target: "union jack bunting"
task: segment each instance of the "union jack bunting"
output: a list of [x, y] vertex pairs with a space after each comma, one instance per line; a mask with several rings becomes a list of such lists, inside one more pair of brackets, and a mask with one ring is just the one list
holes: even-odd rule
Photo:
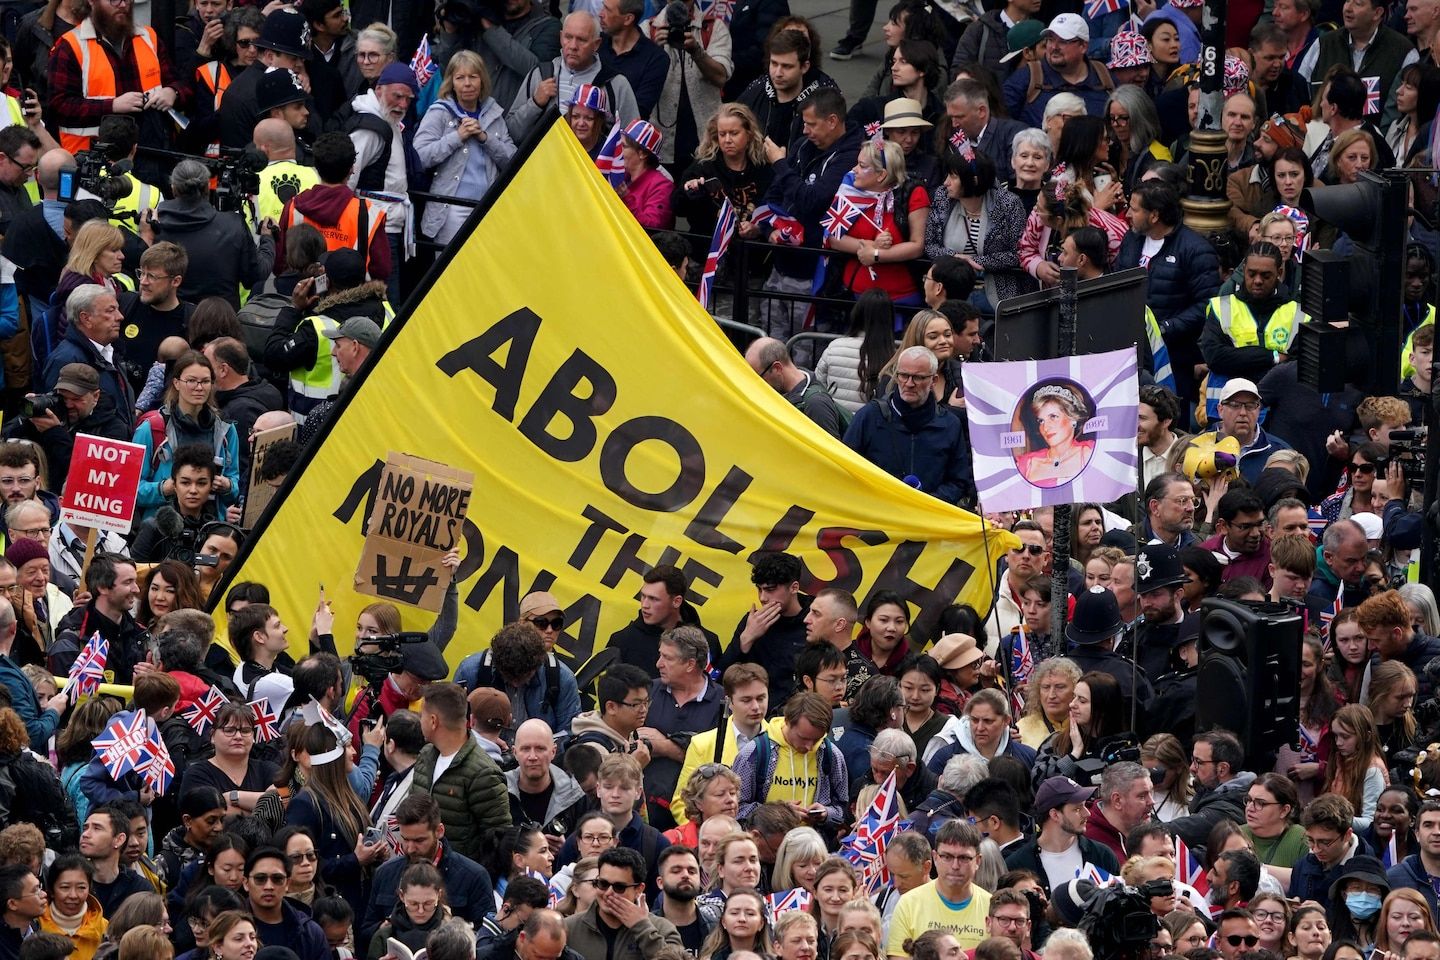
[[889, 843], [895, 833], [909, 826], [909, 821], [900, 821], [895, 774], [893, 770], [882, 784], [870, 806], [855, 824], [855, 832], [841, 840], [840, 854], [855, 866], [860, 873], [862, 886], [867, 896], [871, 896], [890, 883], [890, 875], [884, 856]]
[[260, 743], [278, 739], [281, 735], [278, 716], [270, 704], [268, 698], [262, 698], [248, 704], [251, 708], [255, 724], [255, 742]]
[[1366, 97], [1364, 105], [1364, 115], [1378, 114], [1381, 109], [1380, 86], [1380, 78], [1376, 76], [1362, 78], [1366, 88]]
[[727, 197], [722, 204], [712, 238], [697, 293], [697, 297], [702, 307], [708, 311], [712, 308], [714, 278], [717, 272], [719, 263], [727, 251], [734, 233], [737, 218], [733, 207]]
[[418, 86], [422, 88], [430, 81], [436, 71], [435, 64], [431, 56], [428, 35], [421, 38], [421, 40], [410, 63], [410, 67], [415, 76]]
[[1208, 893], [1208, 881], [1203, 864], [1194, 857], [1181, 837], [1175, 836], [1175, 845], [1176, 881], [1187, 884], [1202, 894]]
[[766, 895], [765, 900], [772, 920], [784, 912], [795, 911], [809, 911], [813, 900], [811, 892], [803, 888], [796, 888]]
[[624, 127], [617, 122], [598, 154], [595, 161], [597, 168], [612, 186], [617, 188], [623, 185], [626, 177], [622, 156]]
[[98, 737], [91, 741], [96, 754], [113, 780], [118, 781], [128, 773], [141, 767], [151, 758], [148, 748], [149, 732], [146, 714], [143, 709], [132, 712], [123, 711], [115, 716]]
[[96, 694], [104, 678], [104, 671], [108, 655], [108, 643], [97, 631], [90, 638], [71, 666], [68, 676], [67, 693], [72, 703], [81, 697], [87, 697]]
[[218, 711], [227, 701], [225, 695], [213, 684], [202, 697], [192, 703], [181, 715], [201, 737], [205, 736], [208, 730], [216, 721]]
[[804, 231], [803, 224], [782, 209], [769, 204], [761, 204], [750, 213], [750, 222], [756, 226], [770, 223], [772, 228], [771, 241], [789, 245], [801, 245], [804, 241]]

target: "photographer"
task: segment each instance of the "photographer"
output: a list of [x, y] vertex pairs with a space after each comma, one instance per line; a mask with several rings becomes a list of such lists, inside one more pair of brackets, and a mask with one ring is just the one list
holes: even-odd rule
[[48, 466], [47, 488], [61, 490], [67, 476], [76, 435], [80, 433], [126, 441], [132, 437], [128, 417], [112, 407], [100, 408], [101, 389], [99, 372], [90, 364], [75, 362], [61, 366], [53, 392], [48, 394], [27, 394], [23, 414], [6, 424], [3, 433], [5, 440], [30, 440], [44, 450]]
[[239, 310], [239, 287], [257, 287], [270, 274], [275, 258], [276, 225], [269, 220], [261, 224], [262, 233], [256, 242], [240, 214], [218, 212], [209, 202], [210, 170], [198, 160], [184, 160], [176, 166], [169, 179], [175, 199], [160, 203], [154, 222], [156, 239], [173, 241], [185, 249], [193, 261], [206, 264], [207, 270], [186, 276], [180, 290], [181, 297], [196, 303], [208, 296], [219, 296]]
[[[497, 103], [507, 106], [512, 103], [526, 76], [540, 64], [551, 61], [560, 54], [560, 21], [547, 13], [545, 8], [529, 0], [505, 0], [500, 7], [484, 6], [478, 12], [482, 30], [478, 39], [479, 50], [490, 72], [493, 85], [492, 95]], [[500, 20], [495, 14], [504, 14]]]
[[180, 448], [175, 455], [172, 472], [173, 492], [156, 514], [139, 525], [132, 547], [132, 556], [141, 561], [157, 561], [174, 558], [189, 565], [197, 552], [201, 533], [205, 525], [218, 519], [217, 508], [212, 497], [218, 467], [209, 446], [192, 444]]
[[723, 88], [733, 69], [729, 28], [723, 19], [715, 16], [713, 3], [702, 12], [695, 0], [671, 0], [661, 12], [641, 25], [641, 32], [664, 48], [670, 60], [670, 66], [658, 105], [651, 116], [662, 134], [660, 159], [663, 164], [688, 163], [698, 147], [707, 122], [720, 106]]

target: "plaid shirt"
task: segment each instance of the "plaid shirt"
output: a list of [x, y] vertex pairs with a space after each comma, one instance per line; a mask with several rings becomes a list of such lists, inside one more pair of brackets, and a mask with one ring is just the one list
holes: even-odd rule
[[[89, 99], [84, 96], [80, 63], [69, 43], [57, 41], [51, 52], [49, 68], [50, 106], [55, 123], [60, 126], [81, 128], [97, 126], [102, 118], [114, 112], [111, 99]], [[116, 89], [119, 94], [142, 90], [139, 69], [131, 49], [133, 39], [119, 52], [103, 37], [100, 45], [110, 62], [116, 78]], [[177, 79], [167, 50], [157, 41], [162, 84], [176, 92], [175, 109], [183, 113], [190, 105], [191, 87]], [[94, 30], [93, 21], [86, 21], [77, 28], [77, 39], [82, 39]]]

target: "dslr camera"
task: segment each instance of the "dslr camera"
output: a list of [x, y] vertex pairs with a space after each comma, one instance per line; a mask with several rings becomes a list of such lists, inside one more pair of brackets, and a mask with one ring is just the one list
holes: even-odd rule
[[63, 398], [56, 392], [50, 392], [25, 398], [22, 402], [22, 416], [28, 419], [33, 419], [52, 414], [63, 422], [67, 419]]
[[664, 9], [663, 14], [665, 25], [667, 29], [666, 45], [677, 50], [683, 50], [685, 46], [685, 41], [690, 29], [690, 10], [684, 0], [670, 0]]

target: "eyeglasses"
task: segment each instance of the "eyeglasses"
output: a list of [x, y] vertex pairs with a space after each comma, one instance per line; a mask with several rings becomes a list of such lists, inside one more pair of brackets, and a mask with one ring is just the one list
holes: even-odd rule
[[192, 378], [178, 378], [176, 382], [192, 389], [203, 389], [208, 388], [213, 384], [213, 380], [208, 378], [204, 379]]
[[621, 705], [635, 710], [648, 709], [652, 703], [651, 699], [647, 698], [642, 700], [638, 700], [633, 702], [627, 701], [621, 701]]
[[1018, 555], [1028, 553], [1032, 556], [1039, 557], [1046, 551], [1044, 545], [1023, 544], [1019, 547], [1013, 548], [1011, 552]]
[[934, 856], [935, 861], [943, 864], [950, 863], [967, 864], [975, 862], [977, 858], [974, 854], [955, 854], [951, 853], [937, 852]]
[[232, 737], [238, 736], [242, 737], [247, 736], [251, 736], [255, 733], [253, 727], [227, 727], [223, 728], [217, 728], [221, 734]]
[[627, 890], [642, 885], [635, 883], [615, 882], [604, 879], [597, 879], [593, 881], [596, 889], [603, 893], [613, 890], [618, 893], [622, 893]]
[[11, 154], [7, 152], [2, 154], [25, 173], [33, 173], [38, 167], [38, 162], [34, 162], [26, 164], [20, 162]]
[[1325, 849], [1331, 847], [1341, 839], [1340, 835], [1328, 838], [1318, 838], [1307, 834], [1305, 838], [1308, 847], [1313, 850], [1318, 849]]
[[1267, 922], [1277, 920], [1283, 920], [1285, 917], [1284, 913], [1280, 911], [1252, 910], [1252, 915], [1254, 919], [1260, 922]]
[[995, 915], [990, 918], [995, 924], [1007, 927], [1022, 927], [1030, 924], [1030, 918], [1023, 916], [1013, 916]]
[[138, 279], [143, 282], [146, 281], [158, 282], [173, 279], [172, 275], [159, 274], [148, 271], [142, 269], [137, 275]]
[[580, 839], [585, 842], [594, 844], [597, 843], [608, 843], [614, 839], [614, 834], [603, 834], [585, 833], [580, 835]]
[[557, 631], [561, 630], [566, 625], [563, 616], [557, 616], [552, 618], [538, 617], [529, 618], [529, 622], [539, 630], [543, 631], [548, 628]]
[[433, 910], [438, 904], [438, 899], [428, 899], [426, 900], [402, 900], [402, 903], [407, 910], [418, 911], [426, 911]]
[[907, 383], [922, 383], [927, 382], [933, 379], [935, 375], [927, 373], [917, 373], [897, 372], [896, 377], [896, 381]]
[[1258, 936], [1254, 935], [1227, 935], [1224, 939], [1230, 946], [1235, 947], [1239, 946], [1243, 943], [1246, 947], [1253, 947], [1257, 945], [1259, 941]]
[[258, 886], [283, 886], [289, 881], [285, 874], [275, 873], [277, 874], [254, 874], [249, 878], [251, 882]]
[[5, 477], [0, 477], [0, 488], [8, 488], [18, 486], [26, 486], [34, 484], [38, 481], [36, 476], [7, 476]]
[[1251, 412], [1258, 411], [1261, 405], [1258, 401], [1241, 401], [1229, 400], [1220, 405], [1236, 410]]
[[382, 59], [383, 54], [379, 52], [360, 51], [356, 53], [356, 59], [365, 61]]
[[1261, 810], [1270, 806], [1281, 805], [1279, 801], [1269, 801], [1253, 796], [1247, 796], [1244, 801], [1245, 806], [1253, 806]]
[[572, 881], [572, 887], [584, 884], [592, 884], [596, 883], [596, 877], [588, 877], [586, 878], [577, 878]]
[[286, 858], [293, 864], [303, 862], [313, 862], [318, 861], [318, 854], [312, 850], [312, 851], [290, 855]]
[[1111, 124], [1127, 124], [1131, 121], [1129, 115], [1111, 115], [1107, 118]]
[[51, 536], [53, 528], [49, 526], [44, 526], [28, 529], [13, 528], [12, 532], [22, 536], [39, 538]]
[[1191, 766], [1197, 766], [1212, 765], [1216, 763], [1216, 761], [1212, 759], [1203, 759], [1196, 757], [1192, 757], [1191, 762]]

